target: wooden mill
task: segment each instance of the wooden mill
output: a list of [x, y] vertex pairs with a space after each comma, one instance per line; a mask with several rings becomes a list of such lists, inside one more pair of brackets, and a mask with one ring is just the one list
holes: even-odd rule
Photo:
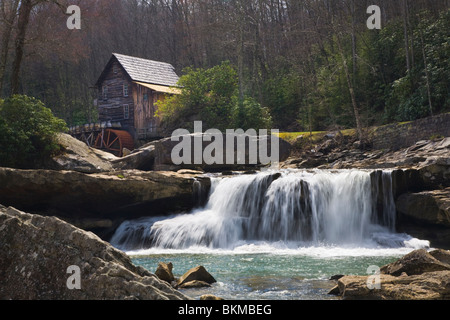
[[182, 91], [176, 86], [179, 78], [171, 64], [113, 53], [96, 83], [97, 98], [94, 102], [98, 109], [99, 123], [75, 127], [71, 127], [71, 134], [91, 146], [111, 152], [118, 156], [122, 156], [124, 148], [133, 150], [138, 140], [156, 139], [162, 137], [160, 129], [160, 120], [155, 115], [157, 109], [156, 102], [162, 101], [169, 95], [178, 94]]

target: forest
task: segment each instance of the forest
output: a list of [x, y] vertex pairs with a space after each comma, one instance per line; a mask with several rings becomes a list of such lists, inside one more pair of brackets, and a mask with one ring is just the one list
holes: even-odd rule
[[[180, 77], [226, 66], [226, 72], [234, 77], [231, 82], [233, 103], [261, 112], [259, 116], [270, 121], [270, 125], [283, 131], [331, 130], [384, 124], [396, 121], [407, 121], [450, 111], [449, 81], [450, 75], [450, 14], [448, 0], [0, 0], [0, 91], [3, 98], [18, 93], [37, 98], [69, 125], [83, 124], [97, 120], [97, 111], [93, 102], [96, 96], [94, 85], [102, 70], [113, 52], [171, 63]], [[66, 24], [70, 16], [66, 8], [76, 4], [81, 10], [81, 29], [69, 29]], [[380, 6], [381, 29], [369, 29], [367, 8], [372, 5]]]

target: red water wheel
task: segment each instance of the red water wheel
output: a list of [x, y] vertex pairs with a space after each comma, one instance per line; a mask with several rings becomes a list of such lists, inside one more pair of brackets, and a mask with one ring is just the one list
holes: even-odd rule
[[106, 129], [99, 133], [96, 139], [94, 147], [100, 149], [104, 150], [113, 154], [120, 157], [123, 155], [123, 149], [126, 148], [130, 150], [134, 150], [134, 141], [131, 135], [126, 131], [120, 130]]

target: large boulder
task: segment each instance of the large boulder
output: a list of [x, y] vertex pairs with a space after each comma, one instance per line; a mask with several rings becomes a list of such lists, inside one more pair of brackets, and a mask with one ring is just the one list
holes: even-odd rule
[[[125, 157], [113, 160], [111, 163], [113, 168], [122, 170], [127, 169], [152, 170], [163, 171], [177, 171], [181, 169], [190, 169], [208, 171], [217, 171], [245, 169], [253, 168], [261, 166], [260, 158], [255, 165], [249, 162], [249, 138], [247, 138], [243, 153], [245, 160], [245, 164], [238, 164], [236, 159], [238, 152], [236, 139], [233, 150], [227, 150], [227, 139], [232, 139], [234, 136], [222, 134], [223, 157], [222, 161], [216, 161], [221, 163], [208, 163], [204, 160], [200, 163], [194, 163], [194, 154], [196, 139], [201, 140], [200, 144], [202, 156], [206, 148], [212, 144], [215, 138], [205, 133], [183, 135], [173, 140], [171, 137], [151, 142], [135, 150], [129, 155]], [[291, 145], [286, 141], [275, 136], [260, 136], [256, 137], [251, 137], [251, 141], [257, 146], [255, 151], [259, 154], [261, 142], [267, 143], [267, 152], [270, 154], [272, 139], [276, 139], [279, 144], [279, 161], [283, 161], [287, 159], [290, 153]], [[189, 141], [186, 146], [190, 145], [191, 153], [190, 161], [188, 163], [174, 164], [172, 157], [172, 152], [175, 147], [180, 146], [181, 141]], [[234, 154], [235, 161], [232, 163], [227, 163], [226, 158], [228, 154]]]
[[345, 300], [437, 300], [450, 299], [450, 271], [435, 271], [419, 275], [393, 277], [395, 276], [380, 274], [381, 289], [369, 289], [366, 276], [345, 276], [339, 279], [338, 286], [341, 297]]
[[51, 159], [48, 163], [46, 167], [53, 170], [68, 170], [86, 173], [94, 173], [111, 171], [113, 168], [111, 161], [117, 159], [114, 155], [88, 146], [87, 144], [67, 134], [61, 133], [57, 135], [57, 142], [61, 147], [63, 151]]
[[[430, 253], [424, 249], [420, 249], [412, 252], [392, 263], [382, 267], [381, 269], [381, 273], [395, 276], [399, 276], [405, 273], [408, 275], [418, 275], [426, 272], [441, 271], [450, 271], [450, 265], [447, 263], [450, 252], [443, 250], [436, 250]], [[438, 260], [443, 258], [443, 261]]]
[[407, 193], [402, 195], [397, 199], [396, 204], [397, 209], [401, 214], [410, 219], [418, 220], [418, 221], [450, 228], [450, 188], [439, 190], [427, 191], [416, 193]]
[[111, 162], [112, 167], [117, 170], [123, 170], [134, 169], [146, 171], [150, 171], [153, 170], [155, 161], [156, 153], [156, 148], [155, 146], [156, 142], [152, 142], [154, 143], [147, 144], [133, 151], [128, 155], [121, 158], [113, 159]]
[[432, 246], [446, 248], [450, 248], [450, 188], [412, 193], [407, 193], [400, 195], [396, 201], [396, 206], [398, 213], [398, 227], [399, 231], [405, 232], [415, 237], [429, 240]]
[[[435, 158], [428, 159], [418, 171], [419, 171], [422, 181], [426, 188], [431, 189], [450, 187], [450, 156], [445, 157]], [[450, 150], [447, 150], [448, 154], [450, 154]]]
[[0, 212], [0, 299], [27, 300], [91, 300], [104, 299], [108, 300], [139, 299], [145, 300], [150, 299], [175, 299], [179, 300], [188, 298], [143, 268], [133, 265], [129, 257], [92, 233], [81, 230], [55, 217], [46, 217], [24, 213], [12, 208], [1, 207]]
[[[373, 276], [352, 276], [352, 275], [340, 277], [337, 282], [337, 286], [330, 291], [330, 294], [340, 295], [342, 299], [353, 300], [373, 299], [374, 300], [435, 300], [450, 299], [450, 251], [440, 249], [429, 252], [423, 249], [419, 250], [415, 250], [394, 262], [380, 268], [380, 274]], [[379, 277], [379, 287], [373, 286], [373, 277]]]
[[181, 211], [189, 210], [196, 205], [194, 196], [196, 175], [180, 174], [173, 172], [154, 172], [128, 171], [88, 174], [72, 171], [30, 170], [23, 170], [0, 168], [0, 203], [9, 206], [13, 206], [21, 210], [48, 215], [56, 215], [75, 223], [84, 221], [88, 224], [95, 222], [99, 225], [103, 224], [107, 225], [109, 219], [116, 225], [126, 219], [131, 219], [145, 216], [160, 215]]

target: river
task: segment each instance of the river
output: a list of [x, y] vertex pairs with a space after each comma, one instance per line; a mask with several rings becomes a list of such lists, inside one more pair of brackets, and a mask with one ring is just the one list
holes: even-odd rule
[[124, 222], [117, 230], [111, 241], [113, 245], [129, 254], [134, 263], [154, 272], [160, 261], [173, 263], [175, 276], [180, 276], [192, 267], [203, 265], [218, 281], [209, 288], [183, 290], [186, 294], [196, 298], [207, 292], [228, 299], [283, 299], [333, 299], [327, 293], [335, 283], [328, 278], [337, 274], [367, 275], [372, 269], [389, 263], [415, 249], [429, 247], [428, 241], [395, 232], [396, 215], [390, 171], [340, 170], [285, 170], [280, 171], [267, 171], [251, 175], [239, 175], [224, 177], [213, 177], [211, 191], [206, 205], [185, 214], [162, 217], [155, 216]]

